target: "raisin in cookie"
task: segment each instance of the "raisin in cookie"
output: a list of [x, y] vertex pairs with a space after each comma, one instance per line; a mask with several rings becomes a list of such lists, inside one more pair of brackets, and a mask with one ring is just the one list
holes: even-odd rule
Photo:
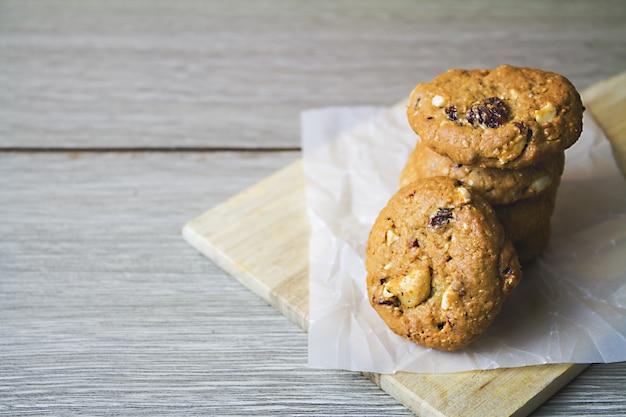
[[581, 134], [583, 107], [580, 96], [569, 80], [558, 74], [541, 70], [504, 65], [492, 70], [470, 70], [454, 69], [435, 77], [432, 82], [418, 84], [411, 93], [407, 113], [410, 125], [429, 147], [461, 164], [478, 164], [485, 167], [518, 168], [534, 164], [548, 156], [561, 152], [575, 143]]
[[509, 204], [515, 201], [533, 197], [539, 195], [558, 181], [563, 172], [565, 158], [564, 151], [545, 159], [534, 165], [518, 169], [483, 168], [476, 165], [466, 165], [456, 163], [449, 158], [436, 152], [425, 145], [423, 141], [419, 140], [409, 157], [400, 175], [400, 186], [405, 185], [417, 179], [435, 176], [447, 176], [460, 180], [469, 185], [483, 196], [489, 203], [501, 205]]
[[520, 266], [512, 243], [505, 237], [503, 229], [490, 205], [483, 198], [461, 182], [447, 177], [431, 177], [416, 181], [400, 189], [381, 211], [371, 230], [366, 251], [367, 285], [370, 303], [389, 327], [396, 333], [418, 344], [446, 351], [452, 351], [465, 347], [485, 331], [499, 311], [505, 299], [521, 278]]

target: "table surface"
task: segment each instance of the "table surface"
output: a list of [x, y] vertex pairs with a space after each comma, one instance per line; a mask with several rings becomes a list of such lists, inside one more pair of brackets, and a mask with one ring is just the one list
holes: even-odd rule
[[[564, 74], [581, 90], [601, 80], [626, 70], [626, 1], [610, 1], [386, 1], [358, 0], [301, 2], [291, 0], [181, 1], [14, 1], [0, 0], [0, 415], [373, 415], [411, 415], [410, 411], [358, 373], [307, 368], [307, 336], [301, 330], [187, 244], [180, 235], [184, 223], [300, 157], [299, 112], [312, 107], [373, 104], [390, 105], [406, 97], [414, 85], [452, 67], [487, 68], [503, 63], [537, 67]], [[536, 416], [626, 415], [626, 363], [594, 364], [532, 414]]]

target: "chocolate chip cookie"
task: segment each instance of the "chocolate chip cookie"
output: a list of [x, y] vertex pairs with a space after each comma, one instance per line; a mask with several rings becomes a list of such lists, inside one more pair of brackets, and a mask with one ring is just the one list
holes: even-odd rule
[[535, 69], [503, 65], [493, 69], [454, 69], [435, 77], [432, 82], [418, 84], [411, 93], [407, 113], [410, 125], [428, 147], [458, 163], [501, 168], [519, 168], [531, 165], [565, 150], [575, 143], [581, 134], [583, 107], [579, 94], [568, 79], [556, 73]]
[[477, 193], [460, 181], [440, 176], [420, 179], [401, 188], [381, 211], [370, 232], [366, 252], [367, 286], [370, 303], [384, 321], [394, 332], [415, 343], [445, 351], [452, 351], [465, 347], [485, 331], [500, 310], [502, 303], [521, 278], [521, 269], [512, 243], [508, 239], [491, 206]]

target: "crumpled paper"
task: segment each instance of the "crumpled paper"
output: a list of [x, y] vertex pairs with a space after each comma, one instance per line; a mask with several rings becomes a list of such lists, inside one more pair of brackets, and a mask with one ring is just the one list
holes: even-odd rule
[[397, 189], [400, 172], [417, 139], [407, 122], [404, 102], [390, 108], [368, 107], [312, 109], [301, 114], [302, 138], [307, 195], [307, 209], [312, 231], [310, 242], [310, 309], [308, 362], [311, 367], [382, 373], [405, 371], [417, 373], [443, 373], [555, 363], [606, 363], [626, 360], [626, 184], [613, 159], [609, 142], [589, 114], [585, 114], [583, 135], [566, 153], [566, 167], [558, 193], [557, 204], [552, 220], [553, 231], [550, 245], [542, 257], [523, 272], [522, 281], [505, 302], [500, 314], [484, 334], [467, 348], [456, 352], [442, 352], [417, 345], [391, 332], [369, 304], [366, 290], [364, 256], [369, 231], [380, 210]]

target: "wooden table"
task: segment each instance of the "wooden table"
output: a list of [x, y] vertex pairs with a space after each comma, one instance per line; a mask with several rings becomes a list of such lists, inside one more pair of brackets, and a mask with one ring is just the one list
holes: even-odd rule
[[[587, 2], [509, 1], [504, 2], [336, 1], [299, 2], [284, 0], [191, 1], [0, 1], [0, 415], [394, 415], [412, 415], [410, 411], [358, 373], [309, 369], [306, 365], [307, 334], [183, 241], [180, 228], [189, 220], [299, 158], [299, 111], [312, 107], [367, 104], [390, 105], [405, 97], [414, 85], [452, 67], [492, 67], [502, 63], [539, 67], [565, 74], [581, 90], [626, 70], [626, 3], [620, 0]], [[536, 416], [626, 415], [626, 363], [593, 365], [532, 413]]]

